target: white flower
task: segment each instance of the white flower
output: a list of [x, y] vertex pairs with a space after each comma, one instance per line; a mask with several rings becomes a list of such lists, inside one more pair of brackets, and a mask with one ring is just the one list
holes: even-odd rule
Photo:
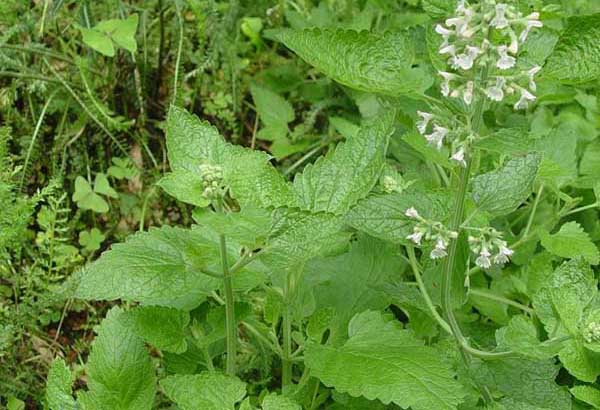
[[491, 261], [489, 257], [492, 255], [488, 251], [487, 247], [483, 246], [480, 252], [479, 256], [476, 260], [476, 265], [484, 269], [489, 269], [491, 266]]
[[506, 242], [504, 241], [500, 241], [504, 243], [504, 245], [499, 245], [498, 253], [496, 254], [494, 258], [494, 262], [497, 264], [503, 264], [508, 262], [509, 261], [509, 257], [515, 252], [507, 247], [506, 246]]
[[464, 70], [468, 70], [472, 68], [475, 60], [481, 51], [478, 47], [470, 46], [466, 46], [466, 53], [459, 54], [453, 58], [453, 68], [461, 68]]
[[495, 16], [490, 23], [490, 25], [499, 29], [505, 28], [510, 24], [505, 15], [505, 13], [507, 8], [507, 4], [501, 3], [496, 5], [495, 12]]
[[428, 113], [420, 111], [417, 111], [417, 114], [422, 118], [421, 120], [417, 122], [417, 128], [420, 134], [425, 134], [427, 126], [433, 117], [433, 114]]
[[466, 85], [465, 89], [463, 93], [463, 99], [466, 104], [469, 105], [471, 104], [473, 100], [474, 82], [472, 81], [468, 81]]
[[442, 84], [441, 85], [441, 92], [443, 96], [447, 97], [450, 93], [450, 83], [451, 79], [453, 79], [454, 75], [450, 73], [441, 71], [437, 73], [442, 76], [444, 80]]
[[434, 132], [428, 135], [424, 135], [426, 139], [430, 144], [435, 145], [438, 150], [441, 149], [441, 148], [443, 144], [443, 140], [447, 134], [448, 133], [448, 129], [440, 126], [438, 125], [434, 125]]
[[406, 239], [408, 239], [414, 242], [415, 244], [420, 245], [421, 243], [422, 238], [424, 234], [424, 232], [423, 232], [416, 227], [415, 226], [413, 233], [407, 236]]
[[537, 86], [534, 80], [535, 75], [541, 70], [541, 67], [536, 65], [527, 72], [527, 73], [529, 80], [529, 86], [532, 91], [536, 91], [537, 90]]
[[535, 13], [532, 13], [526, 17], [527, 20], [525, 29], [523, 30], [519, 36], [519, 40], [523, 43], [527, 40], [528, 35], [532, 28], [539, 28], [543, 27], [543, 23], [539, 20], [539, 13], [537, 12], [533, 12]]
[[454, 45], [444, 45], [446, 46], [442, 46], [439, 51], [439, 54], [449, 54], [453, 56], [455, 55], [456, 51], [456, 49]]
[[455, 32], [454, 31], [446, 28], [440, 24], [437, 24], [435, 28], [436, 33], [437, 33], [441, 35], [446, 39], [451, 35]]
[[514, 109], [516, 110], [523, 109], [527, 109], [528, 105], [529, 105], [529, 101], [533, 101], [536, 99], [535, 95], [534, 95], [527, 90], [523, 88], [521, 88], [521, 96], [518, 102], [514, 104]]
[[505, 84], [505, 78], [500, 76], [496, 78], [496, 85], [491, 87], [486, 88], [486, 94], [491, 100], [498, 101], [498, 102], [503, 100], [504, 98], [504, 93], [503, 88]]
[[448, 235], [451, 239], [455, 239], [458, 238], [458, 232], [454, 231], [448, 231]]
[[513, 67], [516, 63], [516, 59], [513, 57], [508, 55], [507, 50], [508, 50], [507, 46], [503, 45], [497, 47], [497, 51], [499, 56], [500, 56], [499, 60], [497, 62], [497, 67], [503, 70], [509, 69]]
[[419, 216], [418, 211], [413, 207], [409, 207], [405, 212], [405, 216], [415, 219], [420, 217]]
[[446, 248], [446, 244], [444, 240], [442, 238], [438, 238], [436, 242], [435, 248], [431, 251], [430, 256], [431, 259], [438, 259], [447, 256]]
[[465, 155], [464, 148], [461, 147], [458, 151], [451, 156], [451, 159], [458, 162], [461, 166], [466, 167], [466, 162], [464, 157]]

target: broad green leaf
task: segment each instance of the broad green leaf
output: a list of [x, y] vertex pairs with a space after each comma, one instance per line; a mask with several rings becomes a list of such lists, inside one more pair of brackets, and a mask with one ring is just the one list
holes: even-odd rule
[[139, 306], [123, 314], [124, 317], [123, 322], [134, 331], [133, 332], [145, 341], [158, 349], [175, 353], [184, 353], [187, 349], [186, 335], [185, 331], [190, 319], [188, 312], [166, 307], [154, 306]]
[[505, 397], [493, 406], [485, 410], [553, 410], [553, 408], [543, 407], [533, 404], [515, 400], [511, 398], [507, 398]]
[[410, 38], [405, 34], [397, 31], [378, 34], [365, 31], [358, 32], [350, 30], [337, 29], [337, 30], [306, 29], [301, 31], [287, 30], [279, 35], [279, 39], [289, 48], [310, 64], [339, 83], [358, 90], [393, 96], [422, 92], [432, 85], [432, 77], [422, 68], [413, 66], [415, 59], [415, 51]]
[[544, 75], [567, 84], [579, 84], [593, 81], [600, 77], [600, 44], [598, 40], [600, 33], [600, 13], [591, 15], [578, 15], [569, 18], [565, 29], [548, 60], [544, 68]]
[[431, 193], [410, 189], [402, 193], [380, 194], [372, 195], [360, 201], [348, 214], [345, 219], [348, 224], [354, 228], [367, 233], [372, 236], [396, 243], [407, 244], [414, 244], [405, 238], [413, 231], [414, 220], [407, 218], [405, 213], [408, 208], [415, 207], [423, 217], [442, 222], [448, 217], [451, 204], [449, 196], [445, 193]]
[[81, 231], [79, 234], [79, 244], [85, 248], [88, 252], [92, 252], [100, 249], [101, 244], [106, 238], [99, 229], [93, 228], [89, 231]]
[[268, 237], [272, 227], [272, 217], [269, 211], [257, 208], [243, 208], [239, 212], [223, 213], [207, 211], [199, 212], [194, 212], [193, 216], [195, 221], [201, 226], [205, 226], [215, 232], [223, 235], [250, 249], [256, 249], [263, 245]]
[[243, 400], [246, 394], [246, 387], [245, 383], [236, 378], [217, 373], [203, 372], [203, 373], [192, 375], [173, 375], [161, 380], [160, 384], [168, 397], [177, 404], [181, 410], [235, 410], [235, 404]]
[[200, 207], [207, 207], [211, 202], [202, 196], [204, 188], [200, 176], [198, 172], [195, 173], [182, 169], [168, 173], [160, 179], [157, 183], [165, 192], [180, 201], [189, 204]]
[[123, 20], [119, 19], [113, 19], [100, 22], [93, 28], [96, 30], [104, 33], [111, 38], [114, 43], [120, 47], [132, 53], [137, 52], [137, 45], [135, 37], [139, 18], [137, 14], [131, 14], [128, 18]]
[[7, 410], [25, 410], [25, 402], [21, 400], [14, 396], [8, 396], [6, 406], [7, 406]]
[[[253, 84], [250, 87], [251, 92], [257, 112], [266, 127], [273, 126], [281, 128], [286, 131], [288, 123], [292, 122], [295, 118], [293, 108], [289, 102], [278, 94], [266, 88]], [[284, 133], [282, 137], [286, 136]]]
[[264, 410], [302, 410], [301, 406], [290, 399], [284, 396], [274, 394], [270, 394], [263, 399], [262, 408]]
[[390, 301], [386, 294], [379, 288], [386, 282], [399, 274], [402, 270], [402, 263], [397, 254], [397, 250], [391, 245], [363, 235], [357, 242], [352, 244], [349, 252], [333, 257], [316, 259], [308, 263], [304, 274], [314, 294], [318, 308], [331, 308], [335, 313], [330, 324], [331, 332], [330, 340], [338, 342], [346, 339], [348, 324], [354, 315], [369, 309], [378, 310], [387, 308]]
[[91, 210], [98, 213], [103, 213], [108, 212], [109, 208], [108, 204], [101, 196], [94, 192], [89, 182], [81, 176], [76, 176], [74, 192], [72, 196], [73, 201], [76, 202], [78, 207], [85, 210]]
[[332, 397], [336, 403], [326, 409], [329, 410], [383, 410], [391, 408], [385, 405], [378, 400], [368, 400], [362, 397], [355, 398], [346, 394], [342, 394], [334, 390], [332, 393]]
[[580, 172], [583, 175], [592, 175], [595, 177], [600, 174], [600, 142], [598, 141], [592, 143], [587, 146], [584, 152], [579, 166]]
[[150, 410], [153, 405], [156, 388], [155, 371], [149, 355], [144, 346], [143, 340], [134, 334], [123, 322], [123, 313], [119, 307], [112, 308], [98, 328], [98, 333], [93, 343], [86, 367], [87, 381], [88, 390], [85, 394], [86, 410]]
[[272, 207], [287, 206], [292, 200], [290, 184], [286, 182], [282, 176], [269, 162], [269, 156], [265, 153], [226, 143], [215, 128], [182, 109], [172, 106], [167, 119], [167, 144], [169, 161], [173, 171], [177, 172], [183, 170], [193, 174], [198, 173], [200, 165], [207, 163], [223, 167], [224, 183], [230, 187], [231, 195], [243, 205], [263, 207]]
[[594, 383], [600, 374], [600, 354], [589, 350], [585, 348], [581, 340], [573, 339], [566, 343], [566, 346], [559, 352], [559, 359], [567, 371], [581, 381]]
[[455, 410], [464, 396], [461, 385], [457, 383], [451, 370], [445, 363], [441, 354], [434, 348], [426, 346], [408, 330], [403, 330], [397, 321], [386, 321], [380, 312], [368, 311], [354, 317], [349, 326], [349, 339], [342, 347], [327, 346], [310, 343], [306, 347], [305, 362], [314, 376], [319, 378], [325, 385], [333, 387], [338, 391], [355, 396], [363, 396], [370, 400], [378, 399], [385, 404], [394, 403], [404, 408], [410, 407], [415, 410]]
[[457, 0], [423, 0], [422, 5], [423, 9], [432, 17], [435, 19], [443, 18], [452, 15], [456, 8]]
[[571, 388], [570, 391], [573, 396], [577, 399], [583, 402], [588, 404], [596, 409], [600, 409], [600, 390], [597, 389], [591, 386], [583, 385], [579, 385]]
[[577, 222], [571, 221], [562, 225], [559, 231], [554, 234], [550, 234], [544, 231], [541, 234], [541, 240], [542, 246], [552, 254], [565, 258], [574, 258], [581, 256], [588, 262], [593, 265], [600, 263], [600, 253], [597, 246], [593, 243], [589, 236]]
[[473, 178], [472, 185], [472, 192], [473, 198], [479, 208], [494, 215], [504, 215], [516, 209], [531, 194], [536, 176], [540, 165], [541, 155], [533, 153], [522, 157], [518, 157], [510, 160], [500, 169]]
[[296, 174], [294, 181], [293, 190], [299, 208], [317, 212], [327, 212], [339, 215], [344, 214], [360, 199], [364, 198], [374, 186], [378, 180], [384, 165], [389, 138], [393, 131], [393, 124], [394, 116], [391, 112], [374, 122], [363, 126], [355, 136], [343, 143], [338, 144], [336, 148], [327, 155], [318, 159], [315, 163], [307, 166], [301, 174]]
[[496, 338], [498, 346], [515, 352], [527, 357], [540, 360], [547, 359], [554, 357], [560, 349], [561, 345], [549, 346], [542, 345], [538, 338], [537, 330], [532, 320], [524, 315], [516, 315], [511, 318], [507, 326], [496, 331]]
[[72, 394], [72, 388], [73, 378], [70, 370], [63, 359], [55, 359], [48, 374], [45, 397], [50, 410], [76, 410], [76, 404]]
[[102, 32], [98, 31], [94, 29], [89, 29], [82, 27], [78, 27], [82, 34], [82, 41], [87, 45], [93, 49], [106, 56], [110, 57], [114, 57], [115, 53], [115, 49], [113, 44], [109, 36]]
[[577, 335], [579, 332], [579, 323], [582, 317], [583, 311], [592, 300], [597, 293], [597, 282], [589, 265], [581, 258], [577, 258], [564, 263], [555, 270], [550, 285], [550, 294], [552, 303], [555, 311], [563, 324], [572, 335]]
[[165, 226], [159, 229], [155, 228], [129, 236], [126, 242], [114, 245], [97, 260], [83, 269], [75, 295], [81, 299], [112, 300], [118, 299], [179, 308], [191, 308], [200, 303], [205, 295], [218, 288], [220, 284], [219, 279], [203, 274], [202, 270], [216, 254], [211, 243], [197, 231]]
[[[542, 361], [529, 359], [523, 357], [482, 362], [478, 360], [474, 362], [469, 373], [475, 380], [488, 388], [494, 396], [503, 395], [515, 402], [527, 404], [537, 410], [536, 406], [542, 409], [563, 409], [567, 410], [571, 409], [571, 400], [570, 395], [566, 387], [558, 385], [555, 380], [560, 367], [555, 364], [553, 360], [546, 360]], [[507, 410], [513, 410], [510, 406]], [[528, 407], [523, 407], [528, 410]]]
[[360, 127], [352, 122], [342, 117], [337, 117], [333, 116], [328, 119], [329, 122], [335, 129], [340, 135], [346, 139], [350, 139], [356, 136], [360, 130]]

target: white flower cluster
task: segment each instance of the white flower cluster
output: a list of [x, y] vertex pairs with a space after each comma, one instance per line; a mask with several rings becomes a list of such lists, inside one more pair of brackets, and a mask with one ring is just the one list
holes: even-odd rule
[[600, 340], [600, 323], [594, 321], [587, 324], [587, 325], [583, 331], [583, 337], [586, 342], [589, 343], [599, 342]]
[[469, 236], [468, 239], [469, 245], [472, 252], [478, 255], [475, 261], [476, 265], [484, 269], [488, 269], [492, 267], [493, 264], [502, 265], [508, 262], [510, 256], [515, 252], [507, 247], [507, 242], [501, 239], [502, 237], [501, 233], [492, 228], [481, 229], [481, 234], [477, 236]]
[[202, 194], [203, 197], [207, 199], [213, 199], [221, 195], [222, 191], [223, 170], [222, 167], [208, 164], [203, 164], [199, 166], [200, 177], [204, 188]]
[[[450, 127], [441, 125], [441, 119], [436, 118], [435, 114], [419, 111], [417, 112], [421, 119], [417, 122], [417, 129], [421, 135], [423, 135], [429, 144], [441, 150], [445, 140], [453, 140], [452, 149], [451, 160], [455, 161], [462, 166], [466, 166], [465, 153], [468, 141], [461, 141], [457, 138], [451, 138], [453, 134], [457, 134], [450, 131]], [[458, 134], [462, 134], [459, 129]]]
[[[448, 63], [456, 73], [440, 71], [443, 81], [440, 89], [443, 95], [462, 99], [468, 106], [472, 103], [475, 92], [479, 89], [492, 101], [502, 101], [505, 96], [520, 92], [520, 96], [513, 108], [518, 109], [526, 109], [531, 101], [535, 100], [536, 85], [533, 78], [540, 70], [539, 65], [512, 75], [505, 75], [505, 71], [515, 67], [520, 46], [525, 43], [531, 30], [543, 26], [536, 11], [524, 17], [515, 6], [493, 0], [484, 0], [470, 6], [465, 0], [459, 0], [455, 16], [446, 20], [444, 25], [438, 24], [434, 30], [444, 38], [438, 53], [448, 56]], [[475, 84], [473, 75], [469, 76], [467, 72], [477, 65], [493, 64], [498, 73], [486, 80], [486, 84]], [[498, 43], [490, 41], [490, 38], [498, 39]], [[494, 36], [490, 36], [490, 29], [495, 31]], [[530, 89], [522, 85], [525, 81]]]
[[430, 259], [438, 259], [447, 256], [447, 247], [451, 239], [455, 239], [458, 237], [458, 233], [447, 229], [439, 222], [429, 221], [422, 217], [414, 207], [406, 209], [405, 214], [408, 218], [416, 220], [417, 222], [413, 229], [413, 233], [405, 237], [420, 246], [423, 240], [435, 242], [434, 248], [430, 253]]

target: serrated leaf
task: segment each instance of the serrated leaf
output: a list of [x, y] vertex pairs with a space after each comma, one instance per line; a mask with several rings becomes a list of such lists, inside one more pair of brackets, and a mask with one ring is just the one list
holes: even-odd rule
[[419, 67], [412, 68], [415, 58], [415, 52], [410, 39], [403, 33], [395, 31], [378, 34], [365, 31], [358, 32], [350, 30], [337, 29], [337, 30], [306, 29], [301, 31], [287, 30], [277, 36], [285, 45], [296, 53], [303, 59], [339, 83], [358, 90], [393, 96], [422, 92], [431, 86], [432, 78], [425, 70]]
[[394, 117], [392, 113], [388, 113], [374, 123], [363, 126], [355, 136], [343, 143], [338, 144], [335, 150], [305, 168], [301, 174], [296, 174], [293, 186], [293, 190], [298, 206], [302, 209], [318, 212], [327, 212], [339, 215], [346, 213], [358, 200], [366, 196], [377, 182], [385, 163], [385, 157], [390, 135], [393, 131], [393, 123]]
[[250, 249], [256, 249], [260, 247], [264, 244], [272, 228], [272, 222], [271, 213], [267, 210], [256, 208], [243, 208], [239, 212], [225, 213], [227, 214], [207, 211], [201, 212], [193, 212], [194, 219], [199, 225], [207, 227], [215, 232], [222, 234], [229, 238]]
[[235, 410], [235, 404], [241, 401], [246, 396], [246, 387], [245, 383], [236, 378], [217, 373], [203, 372], [203, 373], [192, 375], [172, 375], [160, 381], [161, 386], [169, 398], [176, 403], [181, 410]]
[[578, 15], [568, 18], [567, 27], [557, 43], [544, 68], [544, 75], [567, 84], [579, 84], [593, 81], [600, 77], [600, 45], [598, 41], [600, 34], [600, 13], [591, 15]]
[[573, 339], [567, 342], [565, 347], [559, 352], [559, 359], [567, 371], [578, 379], [585, 382], [595, 382], [600, 374], [600, 354], [589, 350], [585, 348], [581, 340]]
[[331, 331], [330, 340], [334, 342], [340, 342], [346, 338], [348, 324], [354, 315], [369, 309], [374, 310], [384, 309], [389, 305], [390, 299], [379, 287], [396, 275], [402, 270], [402, 264], [394, 247], [386, 243], [364, 236], [352, 244], [349, 252], [333, 257], [316, 259], [308, 263], [304, 274], [309, 288], [313, 291], [318, 308], [325, 309], [330, 307], [335, 314], [329, 324]]
[[372, 195], [362, 200], [347, 214], [345, 221], [351, 226], [372, 236], [396, 243], [407, 245], [413, 243], [405, 238], [413, 231], [414, 222], [404, 214], [408, 208], [415, 207], [422, 216], [429, 219], [443, 222], [448, 217], [451, 204], [449, 195], [445, 193], [423, 192], [418, 190], [410, 189], [402, 193], [380, 194]]
[[190, 173], [198, 173], [200, 165], [207, 163], [223, 167], [224, 182], [230, 189], [231, 195], [243, 205], [262, 207], [273, 207], [286, 206], [292, 202], [291, 188], [281, 175], [270, 163], [270, 157], [264, 152], [251, 150], [240, 146], [236, 146], [225, 142], [214, 127], [182, 109], [172, 106], [167, 119], [167, 144], [169, 161], [173, 171], [185, 170]]
[[262, 408], [264, 410], [302, 410], [301, 406], [290, 399], [284, 396], [274, 394], [270, 394], [263, 399]]
[[422, 7], [429, 15], [435, 19], [443, 18], [453, 14], [456, 8], [457, 0], [423, 0]]
[[188, 312], [166, 307], [154, 306], [139, 306], [123, 314], [124, 315], [123, 322], [137, 335], [145, 341], [158, 349], [175, 353], [184, 353], [187, 349], [186, 335], [185, 330], [189, 322], [190, 317]]
[[83, 269], [75, 294], [78, 298], [113, 300], [118, 299], [179, 308], [191, 308], [200, 303], [205, 295], [218, 288], [220, 284], [219, 279], [203, 274], [202, 269], [216, 255], [210, 242], [197, 231], [165, 226], [159, 229], [152, 227], [149, 231], [130, 235], [124, 243], [114, 245], [97, 260]]
[[363, 396], [370, 400], [378, 399], [385, 404], [394, 403], [405, 408], [410, 407], [415, 410], [455, 410], [464, 396], [461, 385], [457, 383], [451, 370], [443, 361], [441, 353], [431, 347], [426, 346], [409, 331], [401, 329], [400, 324], [394, 321], [386, 322], [380, 312], [367, 311], [354, 317], [349, 326], [349, 340], [339, 348], [309, 343], [306, 348], [305, 362], [314, 376], [319, 378], [325, 385], [334, 387], [338, 391], [355, 396]]
[[582, 385], [571, 387], [570, 391], [573, 396], [577, 399], [591, 406], [596, 409], [600, 409], [600, 390], [590, 386]]
[[76, 403], [72, 396], [72, 388], [73, 378], [70, 370], [63, 359], [55, 359], [53, 362], [48, 375], [45, 394], [46, 400], [50, 410], [76, 410]]
[[524, 315], [516, 315], [511, 318], [508, 325], [496, 331], [496, 337], [497, 343], [500, 348], [505, 348], [527, 357], [540, 360], [548, 359], [554, 357], [560, 349], [561, 345], [548, 346], [542, 345], [538, 338], [537, 330], [532, 320]]
[[98, 328], [98, 334], [93, 343], [86, 367], [88, 390], [85, 394], [86, 410], [151, 410], [156, 390], [155, 370], [149, 355], [144, 346], [142, 339], [135, 335], [132, 330], [123, 324], [122, 317], [123, 313], [119, 307], [112, 308]]
[[541, 234], [541, 240], [542, 246], [552, 254], [565, 258], [574, 258], [581, 256], [588, 262], [593, 265], [600, 263], [600, 252], [595, 244], [591, 240], [589, 236], [577, 222], [571, 221], [562, 225], [559, 231], [554, 234], [550, 234], [544, 231]]
[[501, 169], [474, 177], [472, 183], [472, 192], [473, 198], [479, 208], [494, 215], [503, 215], [512, 211], [518, 207], [531, 193], [541, 160], [541, 155], [534, 153], [522, 157], [518, 157], [508, 161]]
[[179, 201], [200, 207], [207, 207], [211, 202], [202, 196], [204, 188], [199, 173], [193, 173], [182, 169], [177, 171], [168, 173], [157, 182], [157, 185], [163, 189], [167, 193]]
[[585, 308], [592, 300], [597, 292], [597, 282], [594, 278], [593, 272], [588, 264], [581, 257], [564, 263], [555, 270], [550, 285], [550, 296], [555, 311], [563, 324], [572, 335], [576, 335], [580, 332], [578, 326]]

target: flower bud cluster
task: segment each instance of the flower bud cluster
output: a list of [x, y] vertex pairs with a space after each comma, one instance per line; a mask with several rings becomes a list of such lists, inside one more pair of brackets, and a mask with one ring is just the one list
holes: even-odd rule
[[222, 195], [223, 170], [222, 167], [208, 164], [202, 164], [199, 168], [200, 175], [202, 184], [204, 188], [202, 194], [203, 197], [207, 199], [214, 199]]
[[493, 264], [502, 265], [508, 262], [510, 256], [515, 252], [508, 247], [506, 241], [502, 240], [502, 234], [494, 229], [492, 228], [485, 228], [480, 230], [480, 234], [476, 236], [469, 236], [468, 241], [471, 251], [478, 255], [475, 261], [476, 265], [484, 269], [488, 269], [492, 267]]
[[447, 256], [447, 248], [451, 240], [458, 238], [458, 233], [447, 229], [442, 223], [428, 220], [422, 217], [413, 206], [405, 211], [405, 215], [409, 218], [417, 221], [413, 229], [413, 233], [405, 237], [418, 245], [421, 245], [423, 240], [430, 241], [435, 243], [434, 248], [430, 253], [430, 259], [439, 259]]
[[465, 133], [461, 128], [448, 123], [441, 116], [437, 116], [431, 113], [417, 111], [420, 119], [417, 123], [417, 129], [422, 136], [426, 139], [429, 144], [440, 150], [446, 140], [451, 146], [451, 152], [450, 159], [462, 166], [466, 166], [465, 154], [472, 138], [462, 139], [459, 137]]
[[600, 323], [596, 322], [597, 321], [593, 321], [589, 323], [588, 323], [586, 327], [583, 329], [583, 336], [584, 340], [588, 343], [600, 342]]
[[[439, 71], [442, 78], [441, 92], [445, 97], [461, 98], [467, 106], [473, 102], [475, 92], [480, 91], [492, 101], [502, 101], [506, 95], [521, 93], [514, 109], [526, 109], [531, 101], [535, 100], [536, 85], [533, 77], [541, 70], [538, 65], [522, 71], [510, 69], [517, 67], [517, 59], [520, 47], [526, 42], [529, 34], [533, 28], [539, 28], [544, 25], [539, 19], [539, 13], [535, 12], [526, 16], [522, 15], [515, 6], [495, 0], [486, 0], [470, 5], [464, 0], [459, 0], [455, 16], [436, 26], [435, 30], [444, 39], [438, 50], [440, 55], [448, 56], [447, 62], [454, 72]], [[470, 71], [474, 67], [487, 65], [494, 70], [493, 74], [480, 85], [474, 81], [475, 75]], [[495, 36], [490, 36], [492, 29]]]

